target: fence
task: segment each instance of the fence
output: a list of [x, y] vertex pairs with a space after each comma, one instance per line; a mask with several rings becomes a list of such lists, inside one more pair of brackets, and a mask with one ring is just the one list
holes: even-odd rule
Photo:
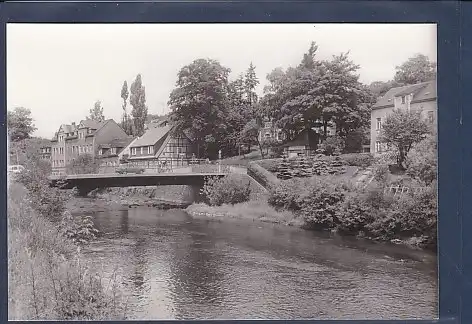
[[384, 193], [387, 194], [393, 194], [393, 196], [399, 196], [411, 192], [416, 193], [420, 193], [422, 192], [427, 188], [423, 187], [412, 187], [396, 185], [397, 186], [393, 185], [389, 186], [384, 187]]
[[[223, 173], [227, 174], [231, 173], [242, 174], [247, 174], [247, 168], [239, 165], [225, 165], [209, 163], [205, 160], [200, 160], [195, 163], [191, 163], [184, 165], [163, 164], [159, 165], [147, 165], [141, 166], [132, 164], [111, 166], [102, 166], [95, 172], [87, 172], [87, 174], [109, 174], [132, 173], [157, 174], [164, 173]], [[67, 175], [86, 174], [83, 172], [68, 172]]]

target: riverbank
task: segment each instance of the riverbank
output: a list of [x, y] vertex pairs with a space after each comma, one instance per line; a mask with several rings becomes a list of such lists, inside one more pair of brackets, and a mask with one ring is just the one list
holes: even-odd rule
[[[103, 278], [101, 273], [97, 273], [83, 262], [79, 247], [68, 235], [67, 228], [63, 228], [64, 223], [52, 221], [57, 217], [53, 215], [46, 216], [41, 213], [36, 204], [32, 203], [35, 199], [34, 195], [41, 191], [45, 192], [51, 188], [37, 186], [38, 192], [32, 193], [19, 183], [14, 182], [10, 184], [8, 195], [8, 269], [9, 291], [8, 312], [9, 320], [83, 320], [126, 319], [125, 311], [120, 308], [123, 304], [116, 294], [116, 287], [112, 278]], [[113, 288], [109, 290], [102, 285], [104, 279], [112, 283]]]
[[303, 220], [295, 216], [292, 212], [286, 211], [276, 211], [275, 209], [268, 205], [266, 201], [262, 200], [260, 201], [251, 201], [232, 205], [226, 204], [219, 206], [209, 206], [203, 203], [197, 203], [189, 206], [184, 210], [192, 217], [200, 219], [207, 219], [217, 221], [226, 221], [237, 220], [254, 221], [300, 227], [303, 225]]

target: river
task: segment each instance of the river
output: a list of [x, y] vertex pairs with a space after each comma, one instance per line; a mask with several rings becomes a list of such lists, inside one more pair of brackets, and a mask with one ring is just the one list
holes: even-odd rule
[[85, 259], [109, 276], [115, 270], [125, 293], [129, 298], [128, 319], [397, 319], [413, 318], [429, 319], [437, 316], [437, 284], [436, 257], [426, 252], [411, 250], [403, 247], [378, 244], [357, 240], [348, 240], [289, 227], [251, 222], [218, 222], [194, 219], [179, 210], [166, 211], [150, 208], [136, 208], [123, 210], [95, 212], [93, 216], [97, 228], [105, 234], [85, 249]]

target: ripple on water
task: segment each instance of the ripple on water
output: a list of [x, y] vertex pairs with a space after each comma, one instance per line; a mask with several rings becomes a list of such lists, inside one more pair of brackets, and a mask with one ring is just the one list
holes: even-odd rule
[[91, 245], [87, 255], [92, 264], [98, 268], [103, 265], [105, 273], [119, 272], [124, 291], [131, 297], [131, 319], [382, 319], [432, 318], [436, 316], [437, 304], [437, 279], [435, 275], [436, 263], [434, 259], [419, 252], [412, 258], [404, 257], [408, 252], [398, 247], [390, 247], [383, 252], [380, 245], [367, 245], [363, 243], [356, 247], [355, 241], [348, 244], [326, 237], [318, 237], [312, 233], [286, 227], [231, 223], [190, 220], [181, 212], [173, 219], [173, 211], [161, 212], [158, 218], [152, 209], [133, 209], [132, 213], [116, 215], [101, 213], [95, 220], [113, 234]]

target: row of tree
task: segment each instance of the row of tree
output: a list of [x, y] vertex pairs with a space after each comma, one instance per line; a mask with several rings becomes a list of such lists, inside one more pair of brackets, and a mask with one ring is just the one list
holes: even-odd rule
[[[318, 46], [313, 42], [297, 66], [286, 69], [276, 68], [266, 76], [268, 82], [260, 99], [257, 94], [256, 89], [259, 83], [253, 63], [233, 81], [229, 81], [230, 69], [211, 59], [198, 59], [185, 66], [178, 72], [176, 87], [171, 93], [168, 103], [172, 110], [171, 117], [178, 127], [192, 137], [199, 149], [199, 156], [216, 157], [218, 150], [222, 150], [225, 156], [235, 155], [242, 144], [257, 145], [262, 149], [264, 143], [260, 143], [258, 138], [259, 130], [265, 118], [271, 118], [284, 133], [288, 140], [293, 139], [302, 129], [320, 127], [322, 135], [326, 136], [328, 125], [334, 125], [338, 136], [351, 145], [347, 145], [347, 149], [358, 149], [362, 142], [367, 143], [371, 107], [377, 98], [394, 86], [417, 83], [435, 78], [437, 66], [424, 55], [419, 54], [397, 67], [393, 80], [385, 82], [374, 82], [368, 86], [360, 83], [358, 73], [359, 67], [350, 60], [347, 52], [334, 56], [329, 60], [321, 60], [316, 57]], [[145, 124], [151, 116], [146, 105], [146, 93], [139, 73], [128, 89], [127, 80], [122, 84], [121, 97], [123, 101], [121, 125], [128, 135], [141, 136], [145, 130]], [[19, 140], [30, 137], [35, 130], [29, 109], [19, 107], [8, 113], [8, 127], [11, 140]], [[101, 121], [105, 119], [101, 102], [97, 100], [87, 118]], [[132, 109], [128, 113], [128, 102]]]
[[198, 59], [183, 67], [178, 73], [176, 87], [172, 92], [168, 103], [172, 110], [171, 117], [178, 127], [192, 136], [199, 148], [199, 156], [215, 157], [220, 148], [226, 156], [234, 155], [241, 144], [258, 144], [262, 152], [262, 144], [258, 139], [259, 130], [265, 117], [275, 121], [277, 126], [283, 130], [286, 139], [291, 140], [304, 129], [319, 127], [326, 138], [328, 126], [335, 125], [336, 135], [352, 145], [347, 145], [347, 149], [358, 150], [363, 143], [368, 143], [369, 120], [371, 107], [380, 95], [384, 94], [389, 87], [405, 84], [411, 84], [431, 79], [435, 74], [435, 65], [422, 55], [415, 56], [397, 68], [394, 81], [373, 83], [369, 86], [360, 83], [358, 73], [359, 67], [350, 60], [347, 52], [334, 56], [329, 60], [321, 60], [316, 57], [318, 46], [313, 41], [298, 66], [286, 69], [277, 68], [267, 75], [268, 83], [261, 98], [256, 94], [256, 88], [259, 83], [252, 62], [244, 75], [231, 82], [229, 80], [230, 69], [211, 59]]
[[[124, 81], [121, 91], [121, 98], [123, 99], [122, 110], [123, 110], [122, 115], [121, 126], [128, 135], [141, 136], [145, 130], [145, 125], [148, 115], [148, 109], [146, 102], [145, 88], [142, 82], [141, 74], [139, 73], [131, 85], [130, 89], [128, 89], [127, 81]], [[101, 104], [101, 101], [96, 101], [93, 108], [89, 110], [89, 115], [85, 118], [99, 121], [103, 121], [105, 118]], [[128, 113], [127, 107], [128, 105], [128, 99], [131, 106], [132, 106], [131, 113]]]

